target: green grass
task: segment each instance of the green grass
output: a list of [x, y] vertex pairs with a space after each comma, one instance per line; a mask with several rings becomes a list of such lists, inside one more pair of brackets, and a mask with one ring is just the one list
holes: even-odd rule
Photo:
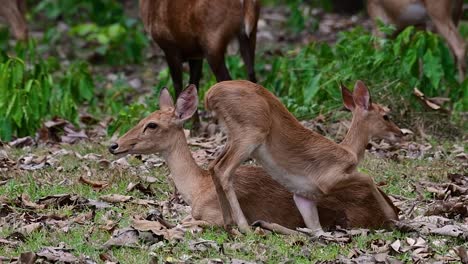
[[[354, 237], [352, 242], [344, 245], [333, 243], [326, 245], [311, 241], [305, 237], [286, 236], [271, 234], [262, 235], [254, 234], [235, 236], [218, 227], [211, 227], [198, 234], [187, 233], [185, 239], [179, 242], [165, 241], [160, 247], [141, 244], [139, 248], [113, 248], [109, 252], [122, 263], [148, 263], [153, 256], [157, 256], [157, 262], [182, 260], [186, 259], [195, 262], [205, 259], [219, 258], [224, 259], [231, 258], [272, 263], [285, 262], [290, 260], [296, 263], [306, 263], [336, 259], [340, 256], [346, 256], [354, 249], [368, 250], [373, 240], [393, 241], [397, 239], [404, 240], [408, 235], [397, 231], [389, 232], [372, 232], [367, 236]], [[159, 178], [158, 182], [152, 185], [154, 190], [158, 190], [155, 197], [148, 197], [137, 190], [126, 194], [126, 188], [130, 182], [137, 182], [139, 177], [129, 170], [101, 169], [96, 161], [82, 161], [71, 155], [58, 157], [58, 166], [62, 166], [64, 170], [57, 172], [55, 167], [36, 171], [19, 173], [5, 185], [0, 186], [0, 193], [11, 198], [18, 197], [22, 194], [28, 194], [33, 201], [45, 196], [56, 194], [76, 194], [89, 199], [97, 199], [102, 195], [113, 193], [131, 195], [136, 198], [167, 200], [171, 191], [166, 179], [168, 172], [164, 167], [150, 171], [150, 175]], [[96, 211], [94, 221], [83, 225], [72, 224], [68, 232], [44, 229], [34, 232], [27, 237], [27, 241], [17, 248], [0, 247], [0, 256], [15, 257], [26, 251], [36, 251], [46, 246], [57, 246], [61, 241], [73, 249], [72, 253], [77, 256], [88, 256], [96, 261], [100, 254], [108, 251], [101, 246], [112, 236], [108, 232], [98, 228], [99, 224], [103, 224], [103, 216], [111, 209], [118, 216], [118, 228], [128, 227], [132, 216], [138, 215], [145, 216], [151, 208], [130, 203], [112, 205], [110, 209]], [[387, 185], [382, 187], [387, 193], [412, 198], [416, 196], [410, 183], [423, 180], [439, 182], [445, 181], [447, 173], [460, 171], [461, 165], [449, 159], [430, 161], [426, 159], [396, 161], [378, 158], [368, 154], [359, 170], [374, 177], [376, 182], [383, 182]], [[86, 173], [85, 164], [93, 171], [92, 180], [109, 180], [110, 186], [100, 191], [96, 191], [86, 185], [78, 183], [78, 178]], [[92, 153], [100, 154], [107, 159], [113, 159], [100, 144], [84, 143], [64, 148], [81, 154]], [[69, 207], [38, 210], [35, 212], [43, 215], [54, 214], [72, 217], [88, 211], [74, 211]], [[448, 239], [446, 244], [432, 247], [437, 253], [445, 254], [455, 246], [464, 244], [456, 239]], [[219, 248], [208, 247], [205, 251], [192, 251], [190, 244], [200, 240], [214, 241]], [[27, 151], [14, 149], [8, 153], [11, 159], [17, 159]], [[0, 227], [0, 237], [5, 237], [15, 231], [12, 227]], [[407, 253], [395, 255], [401, 261], [411, 261], [411, 256]], [[45, 148], [31, 149], [34, 154], [41, 155], [48, 153]], [[136, 169], [142, 162], [134, 158], [130, 158], [130, 162]], [[440, 237], [430, 236], [428, 241], [440, 240]], [[65, 179], [69, 179], [69, 184], [59, 185]], [[27, 209], [15, 208], [19, 211], [28, 212]], [[175, 223], [175, 219], [167, 219]]]

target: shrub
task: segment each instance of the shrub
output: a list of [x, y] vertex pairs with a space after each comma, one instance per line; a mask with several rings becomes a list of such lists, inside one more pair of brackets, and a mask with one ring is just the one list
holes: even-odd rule
[[84, 48], [94, 50], [94, 52], [105, 58], [106, 62], [113, 65], [123, 65], [129, 63], [140, 63], [143, 59], [143, 50], [148, 45], [148, 41], [141, 28], [137, 27], [136, 21], [128, 19], [125, 23], [116, 23], [105, 26], [98, 26], [97, 24], [93, 23], [80, 24], [72, 28], [70, 35], [85, 39], [89, 44]]
[[71, 64], [64, 73], [55, 74], [59, 69], [59, 64], [53, 57], [46, 60], [34, 59], [30, 55], [28, 61], [17, 57], [5, 57], [0, 64], [0, 138], [7, 141], [14, 137], [20, 137], [34, 134], [41, 126], [45, 118], [49, 118], [55, 116], [63, 117], [76, 123], [78, 118], [78, 108], [80, 104], [92, 101], [94, 85], [86, 63], [78, 62]]

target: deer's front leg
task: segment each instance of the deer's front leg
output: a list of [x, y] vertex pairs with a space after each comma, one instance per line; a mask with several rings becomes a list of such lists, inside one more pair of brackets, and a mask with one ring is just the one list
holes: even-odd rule
[[220, 156], [218, 162], [213, 166], [214, 178], [215, 185], [220, 185], [221, 188], [217, 187], [218, 197], [225, 221], [229, 218], [226, 216], [228, 208], [230, 207], [230, 211], [235, 222], [238, 226], [241, 232], [246, 233], [251, 231], [246, 218], [240, 206], [233, 184], [233, 175], [238, 166], [249, 157], [254, 149], [253, 147], [255, 141], [250, 141], [247, 136], [247, 140], [243, 140], [234, 144], [229, 143], [225, 146], [226, 150], [223, 156]]

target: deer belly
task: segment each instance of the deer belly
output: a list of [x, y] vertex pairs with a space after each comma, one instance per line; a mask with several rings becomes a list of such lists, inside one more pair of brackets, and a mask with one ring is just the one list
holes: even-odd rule
[[409, 4], [405, 6], [401, 12], [399, 17], [399, 21], [403, 24], [410, 25], [424, 24], [428, 18], [428, 14], [426, 9], [424, 5], [421, 1], [417, 1]]
[[300, 175], [292, 173], [288, 169], [284, 167], [279, 165], [273, 158], [268, 150], [266, 146], [261, 145], [261, 146], [257, 148], [253, 154], [253, 156], [256, 160], [267, 172], [272, 178], [283, 186], [291, 192], [302, 195], [308, 197], [314, 196], [316, 194], [320, 193], [320, 189], [318, 187], [310, 178], [305, 175]]

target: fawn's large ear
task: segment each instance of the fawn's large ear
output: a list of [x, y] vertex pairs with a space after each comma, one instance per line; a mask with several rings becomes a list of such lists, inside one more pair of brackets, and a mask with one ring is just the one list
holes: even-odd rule
[[159, 105], [161, 110], [165, 110], [169, 108], [174, 108], [174, 105], [172, 97], [166, 87], [165, 87], [161, 90], [159, 98]]
[[358, 80], [355, 85], [353, 96], [355, 105], [364, 108], [365, 110], [369, 110], [371, 105], [371, 97], [368, 89], [364, 83], [362, 81]]
[[339, 85], [341, 86], [342, 98], [344, 106], [349, 110], [352, 111], [355, 109], [355, 105], [352, 92], [342, 83]]
[[192, 117], [193, 114], [197, 111], [198, 103], [198, 96], [197, 89], [195, 85], [191, 84], [181, 93], [177, 100], [176, 105], [175, 114], [178, 121], [183, 122]]

